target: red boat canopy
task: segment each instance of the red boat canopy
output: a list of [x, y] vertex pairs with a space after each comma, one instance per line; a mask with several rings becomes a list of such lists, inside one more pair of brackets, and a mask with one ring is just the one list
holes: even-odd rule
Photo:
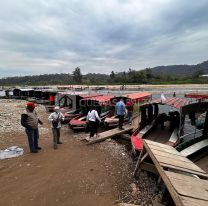
[[85, 99], [81, 101], [84, 101], [89, 100], [96, 101], [100, 103], [105, 103], [110, 101], [114, 96], [112, 95], [103, 95], [99, 96], [96, 96], [92, 97], [84, 98]]
[[95, 93], [91, 94], [80, 94], [79, 96], [83, 97], [84, 99], [96, 97], [100, 96], [104, 96], [102, 94], [98, 94]]
[[179, 98], [166, 98], [166, 101], [165, 102], [161, 102], [161, 99], [156, 99], [151, 101], [151, 103], [165, 104], [166, 105], [174, 107], [177, 109], [179, 109], [184, 106], [190, 103], [189, 102], [189, 101], [185, 99]]
[[151, 93], [147, 92], [140, 92], [138, 93], [132, 93], [125, 95], [127, 97], [134, 101], [139, 102], [137, 101], [141, 101], [147, 99], [151, 99], [152, 95]]
[[208, 93], [187, 93], [184, 95], [186, 98], [190, 98], [203, 99], [208, 99]]

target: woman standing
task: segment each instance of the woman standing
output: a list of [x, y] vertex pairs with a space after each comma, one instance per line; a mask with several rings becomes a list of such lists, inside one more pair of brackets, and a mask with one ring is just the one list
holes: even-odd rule
[[89, 125], [90, 137], [87, 137], [86, 140], [89, 141], [91, 137], [93, 137], [95, 133], [97, 138], [97, 131], [98, 123], [97, 121], [101, 122], [101, 120], [96, 109], [93, 107], [91, 108], [90, 109], [87, 116], [87, 122]]

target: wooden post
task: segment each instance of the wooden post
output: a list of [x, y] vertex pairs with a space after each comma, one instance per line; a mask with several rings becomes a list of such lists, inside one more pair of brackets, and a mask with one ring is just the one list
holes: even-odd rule
[[144, 153], [145, 148], [143, 147], [142, 151], [140, 153], [135, 167], [133, 175], [135, 177], [137, 171], [140, 163], [141, 161], [142, 156]]

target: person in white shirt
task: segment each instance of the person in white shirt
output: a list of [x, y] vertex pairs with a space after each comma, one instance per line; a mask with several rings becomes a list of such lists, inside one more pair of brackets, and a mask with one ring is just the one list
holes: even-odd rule
[[51, 113], [48, 119], [52, 124], [53, 141], [54, 149], [57, 149], [58, 148], [57, 144], [62, 144], [62, 142], [60, 140], [60, 133], [61, 125], [61, 121], [64, 121], [64, 117], [62, 113], [60, 111], [60, 107], [58, 106], [56, 106], [54, 110], [56, 111], [52, 113]]
[[161, 103], [165, 103], [166, 99], [167, 100], [163, 92], [161, 94]]
[[94, 135], [95, 133], [97, 137], [97, 131], [98, 123], [97, 121], [101, 122], [101, 120], [98, 114], [98, 113], [95, 108], [91, 107], [93, 108], [90, 108], [90, 109], [87, 116], [87, 122], [89, 125], [90, 137], [87, 137], [86, 140], [89, 141], [91, 137], [95, 136]]

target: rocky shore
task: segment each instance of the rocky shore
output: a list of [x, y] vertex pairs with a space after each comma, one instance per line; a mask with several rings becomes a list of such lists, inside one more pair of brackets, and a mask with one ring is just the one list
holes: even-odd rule
[[[98, 167], [103, 167], [104, 171], [108, 178], [113, 180], [114, 182], [112, 190], [117, 194], [113, 204], [122, 202], [134, 204], [142, 206], [152, 206], [152, 199], [161, 199], [161, 191], [156, 186], [156, 181], [154, 177], [145, 172], [141, 172], [137, 179], [134, 179], [132, 174], [135, 164], [131, 156], [131, 152], [123, 145], [114, 140], [110, 140], [91, 146], [86, 146], [81, 140], [87, 135], [84, 133], [75, 133], [71, 132], [66, 124], [62, 129], [65, 149], [63, 154], [64, 158], [70, 158], [67, 154], [69, 144], [78, 144], [81, 150], [86, 151], [83, 153], [87, 154], [91, 151], [95, 151], [96, 153], [100, 153], [99, 156], [104, 157], [102, 165], [94, 165], [94, 169], [90, 169], [91, 172], [99, 170]], [[0, 171], [7, 167], [12, 168], [11, 163], [15, 164], [16, 160], [21, 163], [17, 165], [23, 165], [25, 161], [30, 162], [26, 165], [34, 165], [31, 161], [33, 157], [28, 156], [28, 149], [27, 142], [25, 138], [24, 128], [21, 126], [20, 121], [21, 114], [25, 109], [26, 101], [20, 100], [14, 100], [0, 99], [0, 149], [4, 149], [10, 146], [18, 145], [24, 148], [25, 152], [23, 156], [16, 159], [7, 160], [3, 161], [3, 165], [0, 167]], [[37, 163], [41, 167], [53, 157], [50, 151], [53, 148], [50, 146], [52, 142], [50, 126], [47, 120], [48, 115], [45, 110], [45, 107], [41, 105], [37, 105], [36, 110], [40, 119], [44, 121], [44, 125], [40, 127], [41, 145], [45, 148], [42, 153], [43, 155], [41, 162]], [[93, 183], [88, 183], [88, 189], [101, 180], [94, 176]], [[22, 171], [22, 175], [27, 174], [27, 171]], [[80, 151], [76, 149], [77, 155]], [[59, 179], [57, 179], [57, 184], [59, 184]], [[25, 160], [26, 157], [29, 160]], [[81, 161], [78, 158], [77, 161]], [[50, 165], [46, 166], [50, 168]], [[45, 171], [46, 174], [49, 171]], [[77, 178], [76, 176], [71, 178]], [[44, 184], [43, 187], [47, 187]], [[16, 176], [15, 170], [14, 175]]]

